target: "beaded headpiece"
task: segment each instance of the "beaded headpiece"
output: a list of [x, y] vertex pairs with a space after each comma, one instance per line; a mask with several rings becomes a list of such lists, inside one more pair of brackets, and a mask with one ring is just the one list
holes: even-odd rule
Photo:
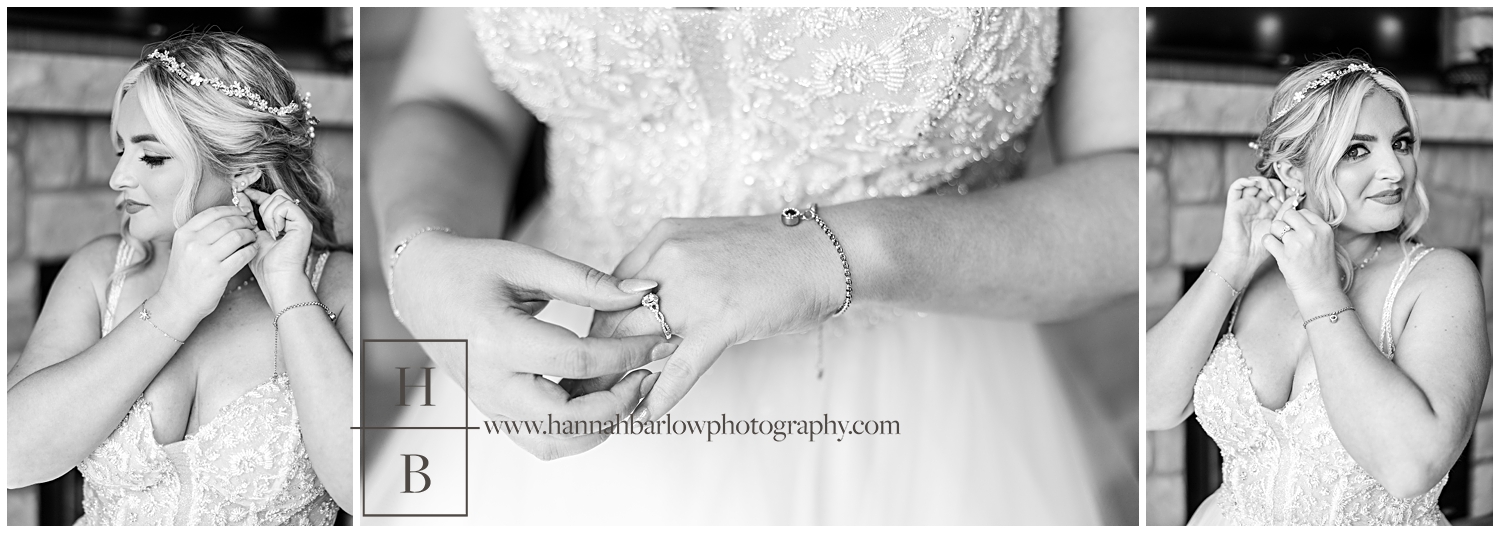
[[201, 73], [189, 70], [165, 51], [158, 49], [149, 54], [146, 58], [157, 60], [168, 71], [194, 86], [207, 85], [227, 96], [246, 100], [253, 109], [277, 116], [286, 116], [301, 110], [310, 124], [307, 131], [309, 139], [315, 137], [316, 118], [311, 115], [310, 93], [304, 93], [300, 102], [292, 102], [284, 106], [274, 107], [261, 96], [236, 80], [227, 84], [217, 77], [205, 77]]
[[1293, 94], [1290, 102], [1277, 112], [1273, 120], [1278, 120], [1287, 114], [1292, 107], [1304, 100], [1309, 92], [1325, 86], [1346, 75], [1358, 71], [1364, 71], [1374, 75], [1379, 73], [1375, 68], [1363, 62], [1355, 62], [1342, 69], [1325, 73], [1312, 81], [1299, 91]]

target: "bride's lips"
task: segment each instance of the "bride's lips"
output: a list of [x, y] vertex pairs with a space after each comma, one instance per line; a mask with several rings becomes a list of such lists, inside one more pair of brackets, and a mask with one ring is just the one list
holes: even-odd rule
[[1375, 202], [1387, 205], [1393, 205], [1401, 202], [1404, 196], [1404, 190], [1399, 187], [1369, 197], [1368, 199]]
[[126, 199], [118, 204], [118, 208], [123, 210], [130, 214], [134, 214], [149, 206], [149, 204], [145, 204]]

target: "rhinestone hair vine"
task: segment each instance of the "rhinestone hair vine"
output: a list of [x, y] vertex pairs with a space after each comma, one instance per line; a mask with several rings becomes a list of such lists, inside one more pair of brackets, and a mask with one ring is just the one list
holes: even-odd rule
[[317, 120], [311, 113], [311, 93], [304, 93], [298, 102], [289, 103], [285, 106], [275, 107], [268, 103], [263, 97], [236, 81], [227, 84], [217, 77], [206, 77], [195, 71], [191, 71], [163, 50], [155, 49], [146, 58], [157, 60], [168, 71], [194, 86], [207, 85], [227, 96], [247, 101], [253, 109], [280, 117], [289, 115], [300, 110], [304, 113], [309, 125], [307, 132], [309, 138], [314, 138]]
[[1375, 68], [1363, 62], [1354, 62], [1342, 69], [1325, 73], [1314, 80], [1292, 96], [1291, 101], [1276, 113], [1274, 120], [1278, 120], [1287, 114], [1292, 107], [1304, 100], [1309, 92], [1325, 86], [1346, 75], [1359, 71], [1365, 71], [1372, 75], [1379, 74]]

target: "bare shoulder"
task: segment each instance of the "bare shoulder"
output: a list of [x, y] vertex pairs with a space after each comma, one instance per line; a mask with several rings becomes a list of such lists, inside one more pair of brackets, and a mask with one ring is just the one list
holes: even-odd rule
[[59, 276], [74, 281], [86, 281], [97, 287], [103, 287], [112, 273], [122, 238], [118, 233], [97, 237], [82, 246], [70, 256]]
[[1429, 289], [1444, 290], [1468, 290], [1481, 288], [1480, 275], [1475, 264], [1468, 256], [1453, 248], [1434, 248], [1414, 267], [1408, 275], [1407, 283], [1414, 285], [1425, 292]]

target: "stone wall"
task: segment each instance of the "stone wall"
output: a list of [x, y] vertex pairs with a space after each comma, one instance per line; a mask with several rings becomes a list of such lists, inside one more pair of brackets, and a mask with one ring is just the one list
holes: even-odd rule
[[[1147, 209], [1147, 325], [1152, 325], [1171, 309], [1184, 289], [1184, 269], [1204, 267], [1215, 252], [1221, 232], [1227, 184], [1236, 179], [1254, 174], [1255, 153], [1246, 146], [1259, 132], [1272, 87], [1185, 81], [1147, 80], [1147, 171], [1145, 180]], [[1424, 135], [1419, 167], [1431, 205], [1431, 217], [1419, 235], [1429, 245], [1453, 247], [1477, 253], [1484, 282], [1487, 309], [1492, 313], [1492, 104], [1489, 100], [1431, 95], [1413, 95]], [[1147, 525], [1183, 525], [1192, 512], [1185, 508], [1184, 428], [1148, 433], [1147, 494]], [[1481, 417], [1473, 442], [1472, 513], [1492, 513], [1492, 394], [1487, 393]]]
[[[115, 192], [108, 187], [108, 180], [117, 160], [109, 139], [109, 106], [118, 82], [134, 61], [126, 59], [40, 52], [10, 51], [8, 55], [7, 174], [7, 225], [8, 367], [14, 364], [29, 337], [43, 294], [39, 285], [43, 269], [57, 266], [81, 245], [100, 235], [118, 232], [120, 218], [114, 207]], [[352, 243], [353, 93], [350, 76], [296, 71], [297, 82], [313, 94], [314, 111], [320, 120], [316, 139], [319, 161], [332, 173], [338, 188], [337, 227], [340, 243]], [[18, 511], [35, 513], [35, 496], [29, 493], [10, 490], [10, 525], [27, 524], [26, 516], [14, 516]]]

